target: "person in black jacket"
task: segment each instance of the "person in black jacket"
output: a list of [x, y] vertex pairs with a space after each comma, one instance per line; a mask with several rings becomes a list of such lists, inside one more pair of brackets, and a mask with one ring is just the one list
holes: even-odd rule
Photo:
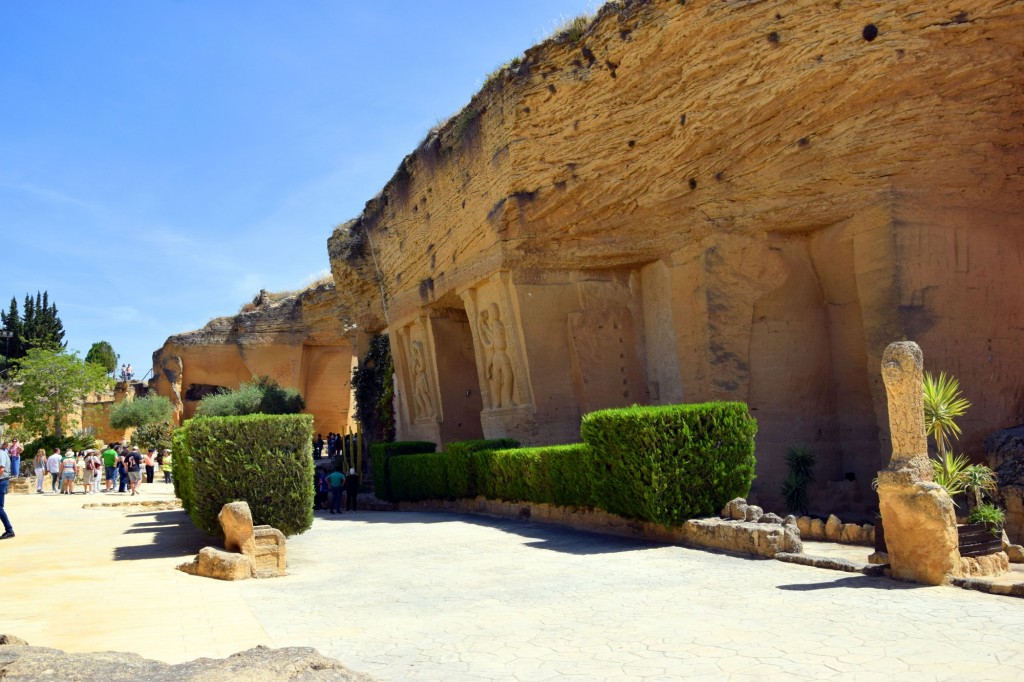
[[346, 494], [346, 511], [357, 512], [357, 497], [360, 483], [359, 478], [356, 474], [355, 468], [350, 468], [348, 476], [346, 476], [344, 483]]

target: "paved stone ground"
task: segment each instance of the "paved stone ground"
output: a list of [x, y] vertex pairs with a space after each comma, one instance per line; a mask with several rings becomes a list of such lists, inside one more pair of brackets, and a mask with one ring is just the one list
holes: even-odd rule
[[[770, 561], [759, 561], [519, 522], [439, 513], [375, 512], [318, 517], [311, 532], [289, 540], [289, 576], [280, 579], [227, 583], [188, 576], [171, 569], [207, 541], [188, 525], [184, 513], [81, 509], [84, 496], [8, 496], [18, 538], [0, 543], [4, 566], [33, 567], [5, 580], [5, 609], [0, 628], [35, 644], [79, 651], [132, 648], [144, 656], [175, 662], [202, 656], [220, 656], [256, 645], [310, 647], [383, 680], [707, 679], [966, 680], [1024, 680], [1024, 601], [949, 588], [924, 587]], [[105, 595], [123, 587], [125, 598], [113, 606]], [[143, 499], [168, 495], [154, 485]]]

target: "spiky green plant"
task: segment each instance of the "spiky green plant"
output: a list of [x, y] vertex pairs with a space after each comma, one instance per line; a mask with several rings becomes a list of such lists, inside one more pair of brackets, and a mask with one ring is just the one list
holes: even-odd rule
[[955, 420], [964, 415], [971, 404], [961, 394], [958, 379], [941, 371], [937, 378], [926, 371], [923, 384], [925, 422], [926, 432], [934, 438], [940, 461], [944, 460], [952, 441], [959, 437], [961, 430]]
[[965, 454], [956, 455], [951, 452], [945, 452], [940, 460], [930, 459], [933, 470], [934, 482], [944, 488], [952, 498], [964, 492], [967, 486], [966, 471], [971, 466], [968, 458]]
[[785, 456], [786, 461], [790, 471], [782, 486], [781, 493], [788, 510], [792, 513], [806, 514], [809, 507], [808, 487], [814, 480], [813, 468], [816, 462], [816, 456], [806, 444], [789, 448]]
[[997, 478], [995, 472], [989, 467], [985, 465], [976, 464], [967, 467], [964, 473], [964, 478], [966, 489], [970, 493], [969, 497], [973, 497], [973, 503], [975, 508], [983, 506], [983, 493], [993, 493], [997, 490], [998, 486]]
[[996, 506], [991, 504], [983, 504], [974, 508], [970, 513], [968, 520], [969, 523], [981, 523], [986, 525], [992, 534], [998, 536], [1001, 532], [1005, 523], [1005, 512]]

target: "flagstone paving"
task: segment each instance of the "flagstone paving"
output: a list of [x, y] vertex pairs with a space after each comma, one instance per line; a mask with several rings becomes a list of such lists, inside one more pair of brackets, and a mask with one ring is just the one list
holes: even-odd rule
[[[309, 533], [288, 540], [288, 577], [230, 583], [197, 578], [172, 569], [209, 541], [190, 526], [183, 512], [82, 508], [83, 502], [124, 501], [126, 496], [16, 495], [6, 499], [18, 536], [0, 544], [5, 573], [5, 608], [0, 630], [37, 644], [75, 651], [126, 650], [173, 663], [201, 656], [221, 657], [252, 646], [308, 646], [383, 680], [713, 679], [904, 680], [1024, 680], [1024, 600], [942, 587], [925, 587], [771, 561], [761, 561], [521, 522], [427, 512], [369, 512], [318, 517]], [[153, 483], [141, 499], [169, 499], [169, 489]]]

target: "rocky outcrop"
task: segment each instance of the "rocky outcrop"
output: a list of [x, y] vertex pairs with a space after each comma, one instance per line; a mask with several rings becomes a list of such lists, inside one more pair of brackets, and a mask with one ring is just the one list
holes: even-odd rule
[[[991, 428], [1023, 421], [1017, 388], [1024, 382], [1018, 339], [1024, 313], [1017, 272], [1024, 253], [1024, 143], [1024, 71], [1020, 70], [1019, 35], [1024, 5], [990, 0], [829, 4], [810, 0], [707, 3], [632, 0], [605, 5], [582, 34], [555, 35], [494, 76], [464, 110], [422, 142], [360, 216], [337, 229], [328, 243], [333, 275], [345, 310], [364, 332], [389, 331], [396, 358], [399, 437], [444, 441], [475, 436], [512, 436], [526, 444], [574, 441], [581, 413], [602, 407], [727, 399], [747, 401], [758, 420], [758, 469], [752, 496], [765, 508], [779, 507], [785, 450], [799, 441], [815, 446], [820, 484], [852, 478], [859, 489], [850, 504], [872, 504], [870, 482], [885, 463], [889, 439], [883, 387], [876, 373], [885, 345], [894, 338], [914, 338], [928, 351], [933, 367], [957, 372], [973, 405], [963, 422], [963, 448], [974, 451]], [[986, 376], [984, 391], [970, 380]]]
[[204, 658], [173, 665], [143, 658], [137, 654], [117, 652], [87, 653], [66, 653], [57, 649], [29, 646], [15, 637], [0, 635], [0, 654], [0, 677], [7, 682], [27, 682], [43, 679], [66, 680], [103, 680], [107, 682], [205, 682], [212, 679], [221, 682], [371, 682], [374, 678], [350, 670], [338, 661], [322, 656], [312, 648], [296, 647], [273, 649], [258, 647], [221, 659]]
[[199, 399], [221, 388], [237, 388], [239, 384], [263, 375], [273, 378], [283, 386], [298, 389], [306, 400], [306, 412], [314, 415], [314, 428], [321, 433], [343, 432], [349, 424], [352, 357], [351, 326], [335, 295], [334, 284], [321, 284], [300, 292], [284, 294], [261, 293], [236, 316], [214, 319], [201, 329], [171, 336], [153, 358], [155, 391], [173, 401], [180, 419], [194, 416]]
[[985, 439], [984, 449], [989, 465], [995, 472], [999, 487], [999, 494], [1006, 511], [1005, 531], [1013, 543], [1024, 544], [1024, 425], [994, 432]]

